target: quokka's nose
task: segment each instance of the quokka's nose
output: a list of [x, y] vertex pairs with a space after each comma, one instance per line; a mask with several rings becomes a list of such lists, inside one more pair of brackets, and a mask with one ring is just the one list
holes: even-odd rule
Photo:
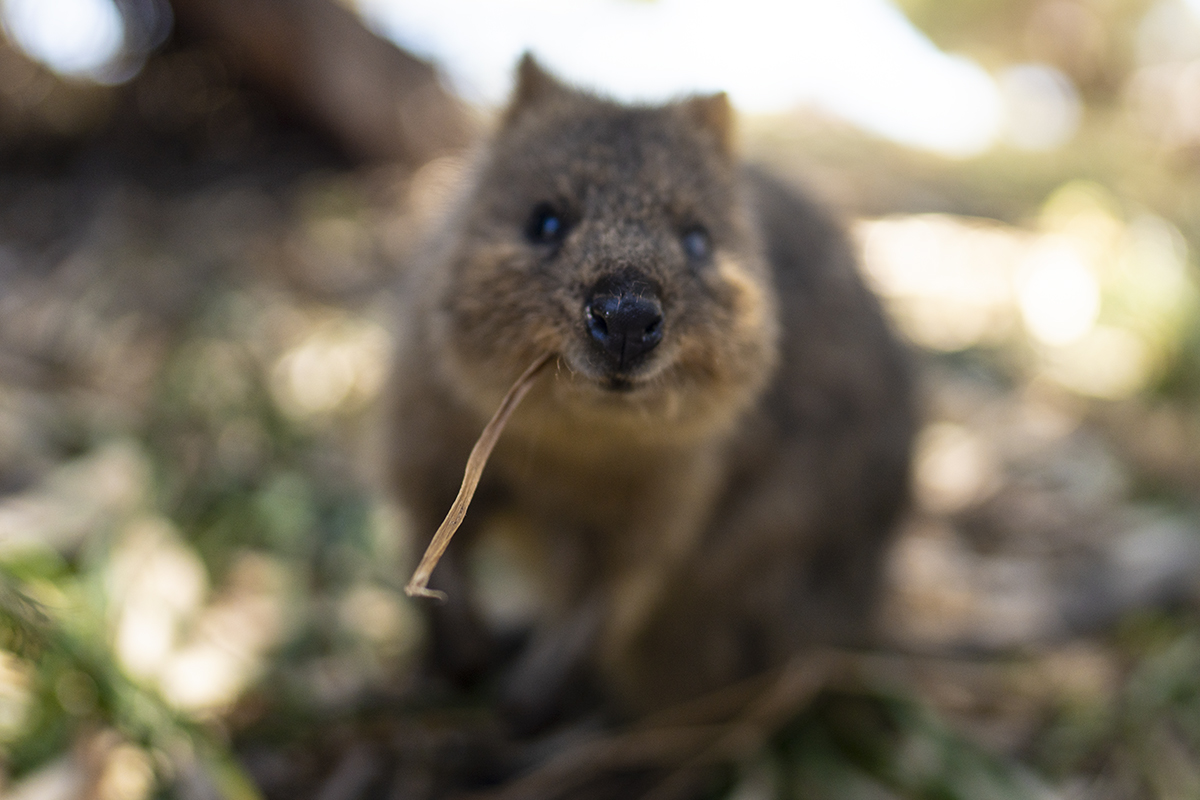
[[593, 341], [611, 362], [617, 372], [622, 372], [635, 366], [638, 360], [656, 346], [662, 339], [663, 320], [661, 303], [653, 289], [645, 282], [624, 280], [599, 283], [585, 307], [586, 324]]

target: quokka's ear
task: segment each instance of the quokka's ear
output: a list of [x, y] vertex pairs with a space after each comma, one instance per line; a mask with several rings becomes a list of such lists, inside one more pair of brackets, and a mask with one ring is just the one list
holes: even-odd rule
[[509, 124], [529, 110], [539, 107], [558, 98], [566, 98], [575, 94], [574, 90], [561, 82], [542, 67], [528, 50], [522, 57], [518, 65], [516, 85], [504, 115], [505, 124]]
[[719, 92], [714, 94], [697, 96], [683, 100], [680, 104], [681, 110], [693, 124], [710, 133], [714, 138], [721, 153], [729, 156], [733, 155], [735, 129], [733, 109], [725, 92]]

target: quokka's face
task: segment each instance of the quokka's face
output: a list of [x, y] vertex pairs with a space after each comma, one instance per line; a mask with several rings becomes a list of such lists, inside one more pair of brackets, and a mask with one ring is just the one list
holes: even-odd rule
[[462, 222], [465, 228], [451, 259], [443, 309], [450, 347], [464, 374], [494, 386], [478, 387], [485, 395], [503, 387], [539, 354], [550, 350], [560, 358], [555, 397], [572, 406], [696, 421], [759, 387], [773, 364], [776, 322], [770, 278], [740, 193], [737, 170], [725, 147], [728, 107], [723, 96], [700, 98], [658, 108], [625, 108], [552, 84], [538, 97], [518, 96], [491, 149]]

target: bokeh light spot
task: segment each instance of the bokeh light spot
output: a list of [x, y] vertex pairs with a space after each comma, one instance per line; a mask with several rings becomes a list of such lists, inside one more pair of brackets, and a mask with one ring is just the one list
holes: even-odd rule
[[148, 797], [155, 786], [155, 778], [153, 764], [146, 751], [131, 744], [121, 744], [114, 748], [108, 756], [94, 794], [97, 800], [143, 800]]
[[1019, 291], [1020, 310], [1027, 327], [1037, 340], [1050, 345], [1065, 345], [1084, 337], [1095, 323], [1100, 309], [1099, 285], [1088, 264], [1070, 241], [1056, 237], [1049, 237], [1034, 247], [1024, 263], [1024, 275]]
[[1013, 325], [1011, 265], [1027, 247], [1022, 237], [993, 224], [943, 215], [917, 215], [865, 222], [860, 227], [864, 267], [875, 289], [886, 298], [902, 330], [918, 345], [949, 352], [1002, 340]]
[[1047, 375], [1057, 383], [1079, 394], [1104, 399], [1118, 399], [1130, 396], [1145, 386], [1151, 376], [1153, 366], [1145, 342], [1131, 331], [1117, 327], [1097, 325], [1084, 336], [1065, 347], [1048, 354]]
[[32, 694], [33, 672], [31, 665], [6, 650], [0, 649], [0, 743], [7, 742], [20, 732], [29, 714], [33, 699]]
[[1005, 105], [1005, 130], [1007, 141], [1021, 149], [1035, 151], [1051, 150], [1068, 142], [1076, 133], [1082, 114], [1082, 103], [1073, 82], [1061, 71], [1043, 64], [1020, 64], [1006, 69], [998, 78]]
[[6, 33], [29, 55], [59, 73], [68, 76], [97, 78], [122, 51], [125, 36], [123, 18], [112, 0], [5, 0], [0, 8]]
[[916, 494], [922, 506], [932, 511], [945, 513], [957, 511], [977, 500], [986, 492], [996, 472], [991, 455], [982, 441], [964, 426], [948, 422], [940, 422], [928, 426], [918, 437], [915, 462]]
[[316, 328], [311, 335], [288, 351], [277, 362], [271, 374], [271, 393], [285, 413], [297, 420], [330, 413], [349, 405], [360, 404], [376, 396], [383, 387], [388, 367], [391, 341], [386, 331], [373, 323], [332, 321]]

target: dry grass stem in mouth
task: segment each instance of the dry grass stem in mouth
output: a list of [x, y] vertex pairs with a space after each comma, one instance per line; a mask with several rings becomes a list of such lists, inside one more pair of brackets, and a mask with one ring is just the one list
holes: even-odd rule
[[406, 595], [413, 597], [431, 597], [443, 601], [447, 598], [443, 592], [427, 589], [429, 578], [463, 520], [491, 452], [511, 415], [531, 387], [537, 375], [551, 359], [553, 354], [547, 353], [538, 358], [517, 380], [507, 392], [498, 408], [484, 429], [469, 455], [461, 487], [445, 518], [434, 535], [412, 577], [405, 588]]

